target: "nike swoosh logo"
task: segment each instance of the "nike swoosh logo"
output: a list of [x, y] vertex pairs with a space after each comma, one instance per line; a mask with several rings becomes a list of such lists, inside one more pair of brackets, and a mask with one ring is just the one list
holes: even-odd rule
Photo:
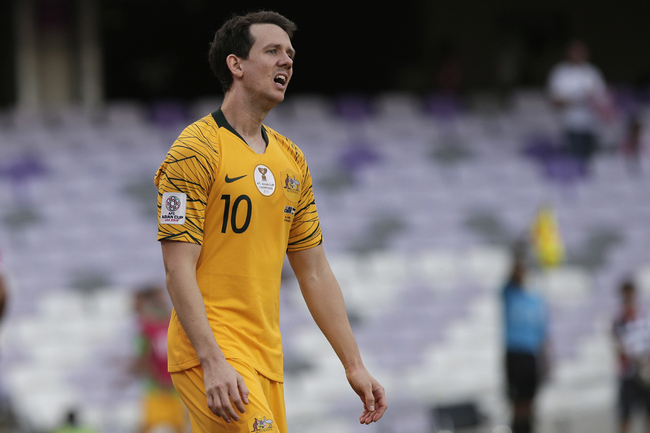
[[248, 175], [244, 175], [232, 178], [228, 178], [230, 177], [226, 174], [225, 178], [225, 182], [227, 183], [231, 183], [238, 180], [243, 178], [247, 176]]

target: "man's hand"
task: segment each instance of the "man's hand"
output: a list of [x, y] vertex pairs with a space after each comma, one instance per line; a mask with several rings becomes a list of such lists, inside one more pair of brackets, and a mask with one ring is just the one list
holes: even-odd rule
[[359, 419], [361, 423], [367, 425], [380, 419], [383, 415], [387, 408], [387, 403], [384, 389], [377, 380], [373, 378], [365, 368], [361, 368], [355, 370], [347, 371], [346, 375], [349, 383], [353, 389], [360, 397], [364, 405], [364, 409], [362, 414]]
[[245, 413], [245, 407], [249, 402], [248, 398], [249, 392], [242, 377], [227, 361], [223, 360], [213, 367], [203, 367], [204, 371], [204, 382], [206, 393], [208, 408], [215, 414], [219, 416], [229, 423], [233, 420], [239, 420], [239, 416], [237, 412], [241, 413]]

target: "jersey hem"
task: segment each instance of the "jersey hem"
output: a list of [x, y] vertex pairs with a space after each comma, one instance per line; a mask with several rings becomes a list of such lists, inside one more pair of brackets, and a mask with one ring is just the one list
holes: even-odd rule
[[[231, 360], [246, 364], [255, 370], [259, 374], [270, 380], [281, 383], [284, 383], [284, 378], [283, 373], [274, 373], [267, 369], [261, 367], [256, 363], [244, 358], [232, 357], [226, 357], [226, 360]], [[173, 365], [169, 364], [168, 369], [169, 373], [176, 373], [196, 367], [201, 365], [197, 357], [196, 359], [189, 360], [179, 364]]]
[[178, 239], [179, 236], [158, 236], [156, 241], [162, 242], [162, 241], [183, 242], [189, 243], [202, 246], [202, 243], [194, 239], [190, 238], [188, 238]]
[[294, 252], [301, 251], [316, 247], [323, 244], [324, 242], [323, 238], [321, 236], [321, 238], [317, 244], [300, 246], [296, 247], [287, 248], [287, 252]]

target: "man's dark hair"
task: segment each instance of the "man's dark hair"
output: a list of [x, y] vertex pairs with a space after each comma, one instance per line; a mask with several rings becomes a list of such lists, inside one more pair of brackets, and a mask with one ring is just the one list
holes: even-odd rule
[[223, 24], [217, 31], [211, 44], [208, 56], [211, 69], [221, 83], [224, 93], [229, 90], [233, 82], [233, 78], [226, 61], [227, 57], [232, 54], [244, 59], [248, 58], [251, 49], [255, 41], [251, 35], [250, 28], [252, 24], [273, 24], [278, 26], [286, 32], [291, 39], [297, 28], [294, 23], [279, 13], [271, 11], [259, 11], [240, 16], [235, 15]]

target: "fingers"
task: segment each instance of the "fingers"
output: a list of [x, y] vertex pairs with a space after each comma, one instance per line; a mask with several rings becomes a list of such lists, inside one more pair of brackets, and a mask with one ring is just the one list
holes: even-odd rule
[[237, 385], [238, 389], [234, 396], [231, 396], [232, 400], [239, 412], [244, 413], [246, 408], [243, 406], [249, 404], [248, 396], [249, 392], [242, 377], [241, 376], [237, 378]]
[[375, 409], [375, 399], [372, 391], [372, 387], [369, 383], [363, 390], [364, 394], [364, 407], [369, 411], [373, 412]]
[[220, 392], [209, 392], [206, 394], [208, 407], [213, 413], [222, 418], [227, 422], [231, 421], [230, 417], [227, 413], [224, 407], [222, 401]]
[[364, 393], [364, 410], [359, 419], [360, 423], [368, 425], [369, 424], [378, 421], [383, 415], [387, 408], [387, 405], [384, 388], [377, 384], [374, 386], [369, 386], [370, 390]]
[[216, 388], [215, 390], [207, 394], [208, 406], [213, 413], [222, 418], [229, 423], [233, 420], [237, 421], [239, 417], [232, 405], [229, 394], [224, 388]]
[[361, 424], [365, 424], [367, 425], [373, 422], [372, 417], [372, 413], [366, 410], [365, 409], [359, 419]]
[[359, 419], [360, 423], [368, 425], [373, 422], [377, 422], [380, 418], [381, 419], [386, 409], [386, 407], [378, 409], [372, 411], [368, 411], [370, 410], [365, 409]]
[[217, 387], [207, 393], [207, 398], [208, 406], [213, 413], [222, 418], [228, 423], [239, 420], [239, 413], [245, 413], [245, 404], [248, 404], [248, 391], [244, 383], [243, 379], [237, 379], [237, 387], [223, 386]]
[[375, 406], [376, 408], [374, 413], [372, 417], [373, 422], [375, 422], [379, 420], [383, 415], [387, 409], [387, 403], [383, 388], [382, 388], [380, 396], [377, 396]]
[[387, 402], [384, 389], [364, 368], [346, 371], [348, 380], [353, 389], [359, 396], [363, 403], [364, 409], [362, 414], [359, 419], [362, 424], [369, 424], [378, 421], [383, 415], [387, 408]]

